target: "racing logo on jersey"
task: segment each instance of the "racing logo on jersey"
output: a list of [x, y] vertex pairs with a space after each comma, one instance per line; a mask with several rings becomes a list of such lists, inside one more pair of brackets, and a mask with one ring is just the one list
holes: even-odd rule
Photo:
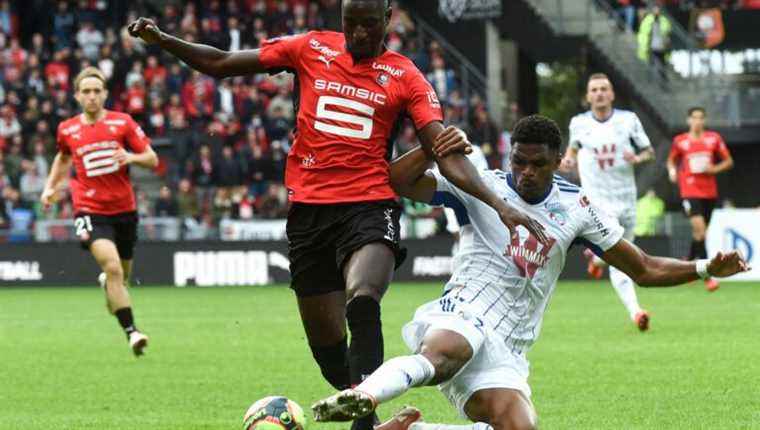
[[548, 255], [556, 242], [556, 239], [550, 237], [547, 245], [540, 244], [537, 239], [528, 233], [522, 234], [524, 230], [521, 227], [518, 234], [512, 235], [511, 242], [506, 248], [504, 256], [511, 257], [521, 276], [527, 278], [532, 279], [539, 268], [543, 268], [548, 261]]

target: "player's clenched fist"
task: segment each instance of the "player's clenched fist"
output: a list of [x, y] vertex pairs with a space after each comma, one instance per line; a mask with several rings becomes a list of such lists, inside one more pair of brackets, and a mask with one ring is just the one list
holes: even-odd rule
[[725, 277], [751, 270], [751, 268], [744, 258], [736, 251], [725, 252], [718, 252], [709, 262], [707, 269], [708, 274], [718, 277]]
[[51, 206], [53, 204], [58, 200], [58, 197], [55, 189], [49, 188], [45, 188], [42, 193], [40, 199], [42, 205], [45, 210], [48, 210]]
[[453, 153], [459, 153], [470, 154], [472, 151], [472, 147], [465, 132], [458, 128], [453, 126], [448, 126], [445, 130], [438, 135], [434, 143], [434, 147], [433, 149], [437, 157], [441, 158]]
[[142, 39], [144, 41], [149, 44], [155, 44], [159, 42], [161, 38], [161, 31], [152, 19], [142, 17], [129, 24], [128, 29], [129, 34], [133, 37]]

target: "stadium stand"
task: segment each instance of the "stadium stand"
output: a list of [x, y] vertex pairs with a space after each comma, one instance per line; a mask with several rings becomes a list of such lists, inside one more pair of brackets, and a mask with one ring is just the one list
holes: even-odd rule
[[[292, 138], [294, 119], [292, 99], [293, 82], [290, 75], [243, 77], [218, 81], [189, 69], [177, 60], [128, 36], [125, 25], [138, 16], [156, 16], [161, 29], [184, 38], [231, 50], [256, 48], [264, 38], [305, 32], [309, 29], [339, 29], [338, 0], [263, 0], [191, 2], [130, 2], [82, 0], [76, 3], [61, 1], [23, 28], [16, 6], [7, 1], [0, 2], [0, 179], [0, 230], [12, 231], [17, 240], [29, 240], [35, 221], [44, 220], [47, 226], [62, 225], [71, 217], [71, 203], [66, 199], [50, 212], [43, 212], [37, 200], [56, 149], [55, 132], [59, 122], [79, 111], [72, 95], [71, 79], [84, 67], [92, 64], [103, 70], [110, 82], [107, 108], [127, 112], [144, 127], [162, 161], [156, 172], [133, 171], [140, 216], [176, 218], [200, 237], [213, 232], [221, 219], [268, 219], [285, 217], [288, 196], [282, 184], [285, 160]], [[412, 57], [433, 84], [445, 106], [448, 120], [494, 142], [490, 160], [495, 166], [500, 164], [499, 133], [489, 119], [482, 99], [447, 66], [451, 53], [429, 34], [418, 30], [414, 19], [396, 3], [388, 47]], [[402, 128], [399, 150], [404, 152], [416, 141], [411, 124]]]

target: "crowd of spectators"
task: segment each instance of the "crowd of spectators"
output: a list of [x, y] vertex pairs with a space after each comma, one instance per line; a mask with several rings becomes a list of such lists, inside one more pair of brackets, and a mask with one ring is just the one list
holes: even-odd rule
[[[281, 218], [287, 213], [287, 192], [282, 184], [286, 157], [291, 144], [295, 113], [292, 101], [293, 82], [291, 74], [263, 75], [216, 80], [191, 70], [174, 58], [129, 36], [125, 26], [138, 16], [153, 16], [162, 30], [190, 41], [197, 41], [230, 51], [258, 47], [263, 39], [313, 29], [339, 29], [339, 0], [236, 0], [127, 2], [127, 9], [117, 0], [58, 1], [31, 21], [19, 19], [19, 4], [0, 0], [0, 229], [29, 230], [36, 218], [70, 218], [72, 209], [68, 198], [51, 211], [43, 212], [37, 201], [56, 150], [55, 133], [59, 122], [76, 114], [79, 109], [73, 98], [72, 80], [79, 70], [91, 64], [100, 68], [109, 80], [107, 108], [127, 112], [138, 121], [152, 139], [162, 162], [156, 172], [161, 179], [154, 192], [136, 187], [139, 213], [150, 216], [176, 216], [211, 225], [223, 218]], [[500, 132], [491, 124], [481, 98], [464, 99], [456, 73], [446, 65], [446, 55], [438, 42], [420, 39], [410, 16], [396, 5], [387, 46], [411, 57], [432, 83], [445, 107], [446, 121], [471, 130], [479, 136], [472, 141], [483, 145], [495, 166], [498, 162]], [[410, 123], [401, 129], [398, 150], [403, 153], [416, 139]]]

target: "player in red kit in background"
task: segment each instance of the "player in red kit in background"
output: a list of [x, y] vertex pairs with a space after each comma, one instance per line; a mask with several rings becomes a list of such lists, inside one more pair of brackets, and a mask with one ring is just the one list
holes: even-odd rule
[[[229, 52], [204, 45], [189, 43], [160, 31], [151, 19], [140, 18], [128, 26], [130, 33], [166, 50], [196, 70], [217, 78], [288, 70], [296, 76], [295, 103], [297, 110], [295, 140], [288, 156], [285, 181], [292, 204], [287, 223], [291, 277], [308, 342], [325, 379], [338, 389], [358, 384], [384, 361], [379, 303], [405, 253], [399, 245], [399, 220], [401, 209], [390, 185], [389, 162], [398, 125], [404, 115], [411, 117], [423, 147], [432, 156], [435, 143], [467, 139], [461, 131], [452, 128], [443, 131], [441, 107], [433, 88], [409, 59], [385, 48], [384, 41], [392, 11], [386, 0], [342, 0], [342, 32], [316, 31], [264, 41], [259, 49]], [[477, 171], [460, 152], [436, 158], [443, 176], [495, 209], [509, 229], [524, 224], [539, 240], [546, 241], [541, 225], [510, 207], [483, 184]], [[372, 430], [372, 419], [354, 422], [353, 429]], [[346, 321], [351, 334], [351, 345], [347, 344]]]
[[[718, 189], [715, 175], [731, 169], [734, 164], [730, 153], [720, 134], [705, 129], [706, 110], [701, 107], [692, 107], [688, 112], [689, 131], [674, 137], [667, 164], [670, 181], [678, 184], [685, 214], [689, 217], [692, 228], [692, 242], [689, 256], [690, 260], [706, 258], [707, 254], [705, 244], [706, 230], [718, 197]], [[707, 290], [712, 292], [720, 288], [717, 280], [710, 278], [705, 281]]]
[[148, 338], [135, 327], [129, 295], [126, 288], [131, 270], [134, 249], [137, 238], [137, 217], [135, 199], [129, 176], [128, 166], [132, 164], [153, 169], [158, 163], [157, 156], [150, 146], [150, 141], [139, 126], [129, 115], [104, 109], [107, 93], [104, 74], [97, 68], [87, 67], [74, 80], [75, 97], [82, 109], [82, 113], [59, 124], [57, 135], [58, 152], [53, 163], [40, 201], [46, 209], [60, 197], [59, 191], [74, 164], [75, 176], [69, 181], [75, 213], [75, 229], [82, 246], [90, 251], [102, 270], [99, 280], [104, 290], [109, 311], [115, 315], [126, 334], [132, 351], [139, 356], [147, 345]]

